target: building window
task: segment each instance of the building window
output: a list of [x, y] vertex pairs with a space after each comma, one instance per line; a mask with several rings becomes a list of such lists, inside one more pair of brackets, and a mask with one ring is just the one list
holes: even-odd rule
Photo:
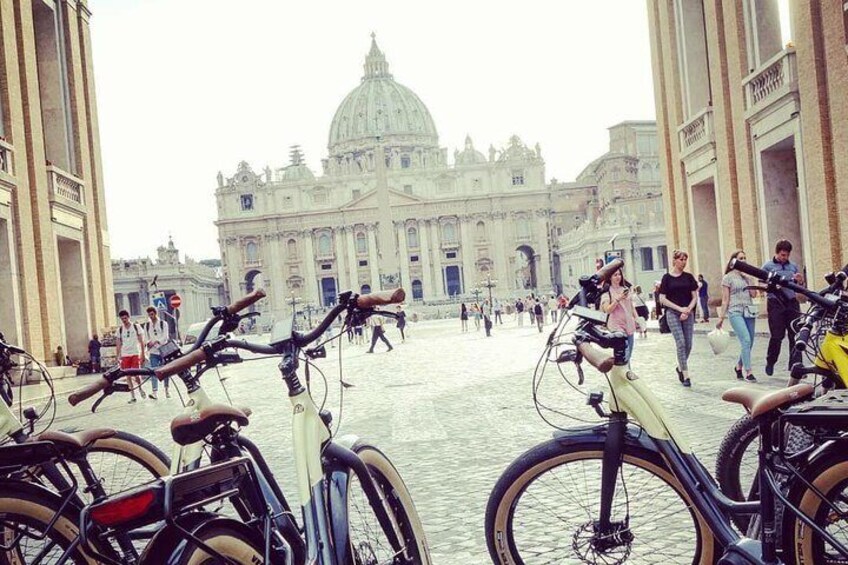
[[512, 185], [515, 186], [524, 185], [525, 183], [524, 174], [524, 170], [512, 170]]
[[660, 269], [668, 270], [668, 255], [667, 246], [662, 245], [657, 247], [657, 254], [659, 259]]
[[483, 241], [487, 239], [486, 228], [484, 221], [478, 221], [476, 225], [476, 237], [478, 241]]
[[408, 227], [407, 230], [407, 244], [410, 249], [417, 249], [419, 246], [419, 242], [417, 229], [414, 227]]
[[128, 293], [129, 305], [129, 311], [131, 316], [139, 316], [141, 313], [141, 308], [140, 297], [138, 292]]
[[561, 237], [563, 233], [563, 231], [561, 227], [557, 227], [556, 230], [556, 235], [559, 237]]
[[410, 168], [411, 161], [409, 156], [401, 156], [401, 168], [406, 169], [406, 168]]
[[245, 249], [245, 254], [247, 264], [252, 264], [258, 262], [258, 247], [256, 243], [251, 241], [246, 244]]
[[359, 267], [364, 267], [368, 266], [368, 261], [366, 260], [360, 260], [358, 263]]
[[641, 257], [642, 271], [654, 271], [653, 253], [653, 249], [650, 247], [643, 247], [640, 249]]
[[455, 259], [457, 255], [455, 251], [451, 251], [446, 253], [446, 258], [449, 259]]
[[454, 223], [446, 223], [442, 225], [442, 233], [443, 241], [447, 243], [451, 243], [456, 242], [456, 227]]
[[371, 292], [371, 286], [366, 284], [361, 286], [360, 294], [365, 295], [370, 294]]
[[355, 200], [361, 197], [361, 189], [353, 189], [352, 192], [352, 199]]
[[355, 242], [356, 250], [357, 254], [366, 254], [368, 250], [367, 247], [367, 241], [365, 233], [361, 232], [357, 232], [355, 238]]
[[412, 280], [412, 290], [413, 300], [418, 300], [423, 299], [423, 286], [421, 280]]
[[251, 194], [243, 194], [240, 198], [241, 207], [242, 211], [248, 211], [253, 210], [254, 206], [253, 195]]
[[331, 247], [332, 243], [329, 234], [324, 233], [319, 236], [318, 243], [319, 255], [323, 256], [327, 256], [331, 254]]
[[413, 192], [413, 186], [408, 184], [403, 186], [403, 190], [405, 194], [412, 194]]
[[298, 254], [297, 243], [295, 239], [290, 239], [287, 243], [287, 251], [289, 258], [297, 258]]
[[419, 256], [417, 255], [414, 255], [410, 256], [410, 262], [413, 263], [417, 263], [419, 260]]
[[332, 264], [324, 263], [325, 264], [321, 264], [321, 270], [331, 270], [332, 268]]

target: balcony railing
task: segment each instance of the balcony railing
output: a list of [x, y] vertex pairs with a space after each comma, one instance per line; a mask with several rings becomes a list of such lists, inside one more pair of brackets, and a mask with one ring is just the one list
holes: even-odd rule
[[749, 75], [743, 81], [745, 91], [746, 109], [749, 114], [761, 110], [787, 94], [797, 90], [797, 66], [795, 50], [790, 47], [770, 59], [755, 72]]
[[82, 212], [85, 212], [84, 184], [82, 180], [66, 172], [52, 164], [48, 164], [47, 169], [49, 181], [50, 197], [52, 201]]
[[713, 111], [711, 107], [707, 107], [701, 111], [688, 121], [678, 128], [678, 132], [681, 155], [684, 156], [695, 152], [714, 141]]

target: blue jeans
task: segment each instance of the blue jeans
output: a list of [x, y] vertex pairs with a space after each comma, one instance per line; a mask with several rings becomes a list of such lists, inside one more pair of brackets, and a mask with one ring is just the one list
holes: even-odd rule
[[751, 353], [755, 332], [755, 326], [756, 318], [743, 316], [742, 314], [735, 313], [728, 316], [731, 325], [741, 345], [741, 353], [738, 363], [747, 371], [751, 371]]
[[[148, 368], [154, 368], [158, 367], [162, 365], [162, 361], [161, 356], [154, 354], [150, 354], [147, 365]], [[155, 394], [158, 391], [159, 379], [155, 377], [151, 377], [152, 385], [152, 389]], [[164, 382], [165, 388], [168, 389], [170, 384], [170, 377], [165, 377]]]
[[627, 345], [626, 349], [625, 358], [626, 362], [629, 363], [632, 355], [635, 343], [635, 334], [627, 335]]

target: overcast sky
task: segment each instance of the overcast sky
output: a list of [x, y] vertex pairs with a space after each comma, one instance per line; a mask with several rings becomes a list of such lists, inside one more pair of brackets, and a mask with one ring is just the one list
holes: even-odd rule
[[540, 142], [548, 179], [572, 180], [589, 162], [607, 150], [607, 128], [623, 120], [655, 119], [646, 7], [641, 0], [526, 0], [497, 6], [491, 2], [433, 0], [421, 3], [242, 0], [90, 0], [95, 72], [112, 257], [155, 256], [155, 248], [172, 235], [178, 249], [197, 259], [218, 257], [214, 193], [218, 170], [231, 177], [241, 159], [257, 169], [287, 165], [289, 146], [300, 143], [310, 167], [317, 173], [326, 154], [330, 121], [343, 97], [359, 84], [372, 30], [396, 80], [415, 91], [430, 111], [450, 158], [469, 133], [476, 147], [485, 153], [490, 143], [500, 149], [514, 133], [530, 146]]

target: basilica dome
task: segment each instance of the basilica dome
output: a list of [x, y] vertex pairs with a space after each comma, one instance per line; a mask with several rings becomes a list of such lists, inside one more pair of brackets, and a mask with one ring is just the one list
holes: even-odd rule
[[335, 156], [373, 146], [378, 134], [386, 146], [438, 147], [438, 136], [435, 125], [428, 109], [416, 94], [408, 88], [396, 82], [391, 75], [384, 55], [377, 46], [374, 34], [372, 34], [372, 43], [364, 65], [365, 72], [360, 85], [350, 92], [341, 103], [336, 112], [331, 124], [328, 144], [329, 154]]

